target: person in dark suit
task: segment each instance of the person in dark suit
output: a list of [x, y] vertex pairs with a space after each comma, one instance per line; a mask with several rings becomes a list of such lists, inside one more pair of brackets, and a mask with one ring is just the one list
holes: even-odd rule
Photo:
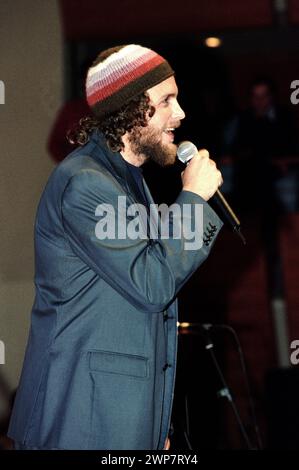
[[[177, 293], [192, 274], [207, 257], [222, 225], [221, 221], [207, 203], [222, 182], [221, 175], [205, 150], [199, 151], [182, 174], [182, 190], [175, 202], [175, 208], [165, 209], [161, 220], [140, 170], [141, 165], [150, 158], [164, 165], [173, 164], [177, 156], [173, 132], [185, 115], [177, 100], [178, 92], [172, 69], [166, 60], [150, 49], [137, 45], [126, 45], [104, 51], [89, 69], [86, 82], [87, 101], [94, 115], [81, 123], [76, 139], [81, 145], [57, 166], [49, 180], [40, 201], [35, 224], [36, 296], [32, 312], [31, 328], [21, 377], [8, 434], [20, 449], [167, 449], [175, 377], [177, 338]], [[196, 223], [198, 212], [202, 216], [198, 227], [200, 239], [192, 246], [188, 222]], [[161, 230], [163, 219], [169, 229], [167, 237]], [[136, 206], [143, 215], [136, 221]]]

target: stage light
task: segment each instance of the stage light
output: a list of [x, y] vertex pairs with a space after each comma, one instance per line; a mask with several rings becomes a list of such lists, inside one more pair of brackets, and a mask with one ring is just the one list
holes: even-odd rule
[[180, 328], [188, 328], [190, 327], [190, 323], [188, 322], [177, 322], [177, 326]]
[[214, 48], [220, 47], [222, 44], [222, 40], [220, 38], [216, 37], [209, 37], [205, 39], [204, 42], [207, 47]]

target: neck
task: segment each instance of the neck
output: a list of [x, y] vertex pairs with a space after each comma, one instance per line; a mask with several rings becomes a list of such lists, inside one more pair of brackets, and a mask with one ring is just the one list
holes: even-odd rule
[[133, 165], [138, 167], [145, 163], [146, 159], [146, 157], [142, 155], [139, 154], [137, 155], [132, 151], [131, 146], [129, 142], [127, 134], [125, 134], [122, 138], [122, 140], [125, 146], [124, 150], [121, 150], [120, 152], [123, 158], [129, 163]]

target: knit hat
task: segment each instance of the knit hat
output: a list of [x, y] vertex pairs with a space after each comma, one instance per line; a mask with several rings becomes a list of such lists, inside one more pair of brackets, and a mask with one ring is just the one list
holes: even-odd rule
[[101, 118], [105, 115], [116, 111], [133, 98], [150, 88], [158, 84], [173, 75], [174, 72], [167, 61], [162, 57], [152, 50], [139, 45], [131, 44], [122, 47], [97, 64], [89, 68], [86, 81], [86, 91], [87, 101], [89, 105], [96, 113], [97, 117]]

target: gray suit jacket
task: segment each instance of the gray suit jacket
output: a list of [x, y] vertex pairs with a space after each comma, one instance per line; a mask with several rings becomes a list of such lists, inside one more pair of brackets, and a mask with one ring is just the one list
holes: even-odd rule
[[[185, 204], [203, 203], [205, 242], [197, 251], [184, 250], [184, 238], [157, 239], [144, 238], [135, 240], [118, 237], [114, 239], [100, 239], [94, 232], [99, 219], [96, 209], [100, 204], [110, 204], [118, 211], [118, 196], [125, 196], [128, 204], [139, 202], [134, 182], [121, 155], [109, 151], [102, 135], [95, 131], [87, 145], [76, 150], [57, 167], [51, 176], [41, 198], [35, 223], [36, 295], [33, 307], [30, 333], [21, 377], [9, 429], [9, 436], [20, 443], [41, 448], [78, 449], [163, 449], [169, 427], [175, 376], [177, 333], [177, 309], [176, 296], [181, 287], [207, 256], [222, 223], [205, 201], [191, 192], [181, 192], [176, 202], [181, 207]], [[146, 187], [147, 198], [151, 201], [150, 193]]]

